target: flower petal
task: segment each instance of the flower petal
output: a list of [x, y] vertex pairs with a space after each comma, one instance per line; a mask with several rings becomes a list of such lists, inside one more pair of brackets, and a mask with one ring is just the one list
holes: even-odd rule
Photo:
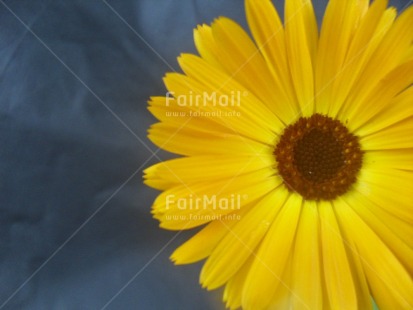
[[171, 260], [176, 264], [187, 264], [199, 261], [209, 256], [220, 241], [230, 230], [245, 214], [249, 208], [247, 207], [233, 213], [228, 216], [220, 218], [211, 222], [195, 235], [175, 250], [171, 256]]
[[243, 292], [243, 307], [247, 309], [264, 309], [268, 307], [273, 300], [272, 299], [279, 286], [286, 284], [282, 282], [283, 272], [289, 260], [290, 252], [291, 251], [301, 209], [302, 197], [293, 193], [285, 203], [261, 244], [246, 281]]
[[363, 150], [381, 150], [402, 149], [413, 148], [413, 140], [411, 135], [413, 131], [413, 116], [412, 116], [391, 126], [380, 130], [372, 134], [366, 136], [362, 136], [360, 140]]
[[207, 131], [200, 129], [197, 130], [185, 128], [183, 124], [179, 126], [167, 123], [155, 123], [148, 131], [148, 138], [156, 145], [165, 150], [175, 153], [185, 155], [201, 155], [234, 154], [232, 153], [255, 155], [271, 152], [272, 148], [269, 146], [244, 137], [239, 135], [229, 134], [218, 132]]
[[[371, 296], [370, 291], [364, 271], [362, 262], [359, 254], [356, 247], [353, 239], [349, 237], [343, 227], [342, 219], [337, 214], [337, 212], [335, 212], [338, 223], [343, 237], [343, 241], [345, 245], [346, 252], [349, 258], [349, 263], [353, 278], [358, 301], [358, 309], [373, 309], [373, 302]], [[333, 202], [334, 210], [338, 208], [346, 208], [350, 207], [342, 200], [338, 199]], [[356, 205], [359, 206], [359, 203]]]
[[[270, 305], [265, 309], [287, 309], [291, 308], [291, 305], [293, 298], [297, 299], [299, 298], [292, 289], [293, 285], [292, 280], [292, 264], [291, 259], [292, 257], [291, 252], [283, 269], [282, 274], [279, 280], [280, 284], [281, 285], [277, 285], [275, 292], [271, 299]], [[306, 309], [308, 309], [305, 304], [301, 303], [295, 303], [298, 304]], [[255, 309], [254, 307], [250, 309]]]
[[233, 78], [233, 77], [218, 70], [200, 58], [189, 54], [183, 54], [178, 60], [181, 67], [187, 76], [201, 83], [202, 87], [200, 90], [211, 94], [217, 93], [224, 96], [235, 94], [236, 103], [229, 107], [236, 108], [242, 113], [241, 118], [243, 118], [245, 113], [250, 118], [257, 121], [259, 118], [261, 127], [265, 127], [274, 132], [280, 132], [283, 127], [283, 125], [273, 112], [261, 101]]
[[319, 219], [316, 201], [306, 201], [303, 207], [297, 231], [293, 253], [292, 274], [292, 281], [293, 285], [292, 290], [295, 293], [291, 295], [294, 309], [322, 309], [322, 288], [320, 256], [319, 229]]
[[344, 231], [354, 240], [355, 248], [351, 249], [358, 252], [374, 299], [377, 303], [380, 309], [410, 309], [413, 305], [413, 281], [398, 259], [394, 256], [385, 244], [362, 220], [350, 207], [335, 208], [337, 213], [342, 220]]
[[254, 94], [261, 102], [267, 106], [272, 113], [282, 120], [287, 121], [291, 118], [291, 105], [287, 100], [283, 91], [274, 80], [269, 68], [265, 60], [259, 50], [254, 44], [246, 32], [236, 23], [229, 19], [221, 17], [212, 23], [212, 33], [215, 40], [215, 47], [217, 51], [216, 57], [230, 78], [234, 79], [246, 88], [250, 92]]
[[353, 109], [358, 107], [361, 103], [372, 91], [382, 79], [401, 64], [413, 40], [413, 6], [411, 6], [402, 13], [396, 20], [392, 26], [387, 32], [377, 48], [371, 56], [367, 65], [363, 71], [359, 76], [350, 93], [350, 96], [347, 97], [346, 102], [343, 106], [343, 113], [346, 114]]
[[233, 134], [234, 130], [227, 125], [223, 125], [219, 117], [215, 116], [211, 113], [195, 114], [197, 112], [196, 107], [181, 106], [177, 104], [177, 99], [170, 97], [151, 97], [149, 104], [148, 110], [159, 120], [179, 127], [184, 125], [187, 128], [192, 128], [196, 130], [203, 129], [225, 133]]
[[343, 238], [336, 219], [331, 202], [321, 201], [318, 204], [320, 217], [321, 229], [321, 233], [322, 253], [324, 281], [329, 302], [330, 309], [357, 309], [358, 304], [354, 281], [351, 271], [347, 254], [343, 242]]
[[[199, 115], [207, 115], [215, 121], [233, 131], [233, 133], [243, 135], [247, 137], [272, 144], [277, 132], [281, 130], [278, 126], [281, 126], [275, 116], [271, 117], [271, 113], [250, 93], [246, 92], [243, 87], [230, 79], [226, 80], [222, 75], [214, 75], [214, 73], [208, 72], [208, 79], [215, 79], [214, 84], [203, 81], [199, 81], [193, 78], [175, 73], [167, 74], [164, 80], [165, 84], [168, 89], [176, 98], [178, 105], [186, 107], [190, 113], [190, 117], [196, 117]], [[189, 56], [182, 59], [192, 59], [189, 66], [198, 70], [207, 70], [204, 68], [195, 66], [202, 60], [193, 56]], [[206, 62], [202, 61], [202, 64], [206, 66]], [[257, 109], [255, 113], [253, 107]], [[185, 123], [180, 126], [185, 126]]]
[[379, 169], [389, 169], [387, 168], [406, 170], [413, 171], [413, 149], [394, 149], [392, 150], [384, 150], [366, 151], [363, 156], [363, 162], [367, 164], [374, 164]]
[[218, 60], [219, 53], [212, 31], [211, 27], [207, 25], [199, 25], [194, 31], [194, 39], [195, 45], [198, 51], [202, 58], [215, 67], [220, 69], [225, 70], [222, 66]]
[[258, 47], [266, 61], [274, 80], [274, 93], [277, 94], [277, 100], [273, 103], [275, 108], [280, 110], [280, 115], [286, 124], [296, 118], [300, 111], [290, 73], [287, 60], [285, 41], [284, 29], [279, 16], [274, 6], [270, 0], [248, 0], [245, 2], [246, 8], [246, 13], [249, 26], [255, 41]]
[[223, 297], [227, 307], [232, 310], [233, 309], [238, 309], [242, 304], [242, 295], [244, 284], [251, 267], [254, 258], [252, 255], [243, 266], [238, 271], [228, 282], [225, 287], [224, 293]]
[[[361, 136], [368, 134], [381, 125], [383, 125], [383, 122], [377, 123], [375, 117], [381, 112], [386, 113], [387, 108], [394, 98], [396, 96], [407, 89], [413, 82], [413, 61], [410, 61], [394, 69], [382, 79], [366, 98], [357, 98], [361, 101], [354, 102], [352, 108], [345, 113], [345, 117], [350, 120], [348, 123], [348, 128], [353, 132]], [[399, 113], [389, 114], [393, 116], [400, 115], [401, 110]], [[409, 98], [410, 100], [413, 96], [409, 94]], [[361, 125], [365, 128], [360, 129]], [[408, 117], [409, 115], [404, 116]]]
[[376, 169], [367, 167], [363, 167], [358, 177], [358, 181], [355, 185], [355, 190], [361, 193], [374, 203], [380, 206], [385, 210], [411, 224], [413, 224], [413, 198], [412, 194], [413, 182], [413, 173], [407, 171], [392, 169]]
[[330, 106], [328, 114], [335, 117], [342, 107], [344, 102], [362, 71], [366, 66], [372, 53], [374, 52], [394, 20], [396, 16], [395, 10], [386, 10], [388, 0], [375, 0], [367, 12], [360, 21], [360, 25], [355, 30], [354, 35], [348, 47], [344, 62], [333, 78], [332, 82], [331, 97], [335, 99], [328, 102]]
[[328, 114], [330, 109], [331, 103], [335, 98], [333, 98], [333, 82], [337, 75], [341, 73], [345, 60], [347, 52], [348, 51], [356, 29], [360, 19], [365, 13], [368, 7], [369, 0], [350, 0], [346, 1], [338, 0], [332, 0], [328, 2], [321, 29], [315, 73], [316, 112], [323, 114]]
[[254, 156], [248, 155], [249, 156], [236, 154], [232, 156], [213, 155], [195, 156], [180, 158], [162, 162], [154, 165], [144, 171], [144, 177], [147, 184], [151, 185], [152, 182], [162, 182], [176, 186], [182, 184], [188, 184], [196, 182], [207, 181], [213, 182], [232, 178], [244, 174], [271, 167], [274, 165], [274, 158], [272, 154], [258, 154]]
[[[397, 227], [392, 227], [390, 222], [380, 220], [373, 210], [378, 208], [370, 201], [358, 193], [352, 195], [345, 195], [342, 199], [347, 205], [351, 207], [354, 211], [377, 235], [388, 247], [409, 272], [413, 274], [413, 248], [409, 246], [413, 243], [412, 239], [404, 241], [405, 236], [397, 236]], [[413, 228], [410, 228], [410, 232], [409, 235], [412, 236], [413, 232]], [[336, 207], [339, 208], [348, 207], [345, 205], [341, 205]]]
[[[383, 83], [379, 83], [383, 90], [377, 89], [377, 95], [383, 95], [383, 97], [377, 96], [370, 102], [374, 102], [374, 104], [368, 104], [366, 101], [366, 105], [373, 109], [375, 114], [370, 112], [373, 116], [368, 121], [367, 117], [363, 124], [354, 132], [361, 137], [379, 131], [399, 122], [413, 115], [413, 86], [399, 93], [395, 98], [389, 98], [396, 92], [403, 88], [403, 86], [408, 85], [409, 79], [413, 80], [412, 75], [406, 75], [408, 67], [408, 63], [394, 72], [394, 79], [386, 78], [386, 82], [393, 85], [390, 87]], [[410, 70], [413, 71], [413, 60], [410, 64]], [[404, 81], [400, 81], [404, 73]], [[402, 72], [404, 68], [406, 71]], [[369, 112], [365, 113], [368, 115]]]
[[242, 209], [250, 203], [266, 195], [266, 194], [280, 185], [281, 181], [274, 173], [274, 169], [267, 169], [239, 176], [237, 176], [229, 180], [218, 181], [213, 183], [207, 182], [187, 184], [174, 187], [165, 191], [158, 196], [154, 203], [152, 212], [157, 219], [161, 222], [160, 226], [164, 228], [174, 230], [187, 229], [201, 225], [222, 216], [233, 212]]
[[212, 289], [218, 288], [224, 284], [237, 272], [250, 256], [255, 256], [255, 249], [267, 232], [275, 217], [284, 203], [288, 195], [288, 191], [282, 187], [276, 189], [263, 198], [229, 231], [227, 235], [218, 245], [208, 259], [203, 267], [200, 278], [203, 286]]
[[285, 37], [288, 61], [294, 86], [295, 86], [296, 94], [301, 110], [302, 116], [310, 116], [314, 111], [314, 65], [316, 54], [316, 46], [318, 34], [316, 21], [311, 1], [307, 0], [291, 0], [285, 2]]

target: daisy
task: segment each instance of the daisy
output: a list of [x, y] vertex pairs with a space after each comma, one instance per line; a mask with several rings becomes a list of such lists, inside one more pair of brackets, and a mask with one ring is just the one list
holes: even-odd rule
[[204, 225], [201, 230], [174, 252], [171, 258], [177, 264], [186, 264], [206, 259], [199, 279], [203, 287], [213, 290], [225, 285], [223, 298], [229, 309], [373, 309], [373, 299], [380, 309], [413, 309], [413, 299], [413, 6], [399, 14], [384, 0], [329, 0], [320, 31], [317, 25], [311, 0], [285, 0], [284, 24], [270, 0], [246, 0], [246, 15], [253, 39], [234, 21], [221, 17], [209, 25], [201, 25], [194, 31], [195, 44], [200, 56], [185, 54], [178, 57], [183, 73], [170, 73], [163, 79], [169, 92], [166, 97], [151, 97], [149, 110], [160, 120], [149, 129], [149, 138], [160, 148], [184, 156], [154, 165], [145, 171], [145, 183], [162, 191], [153, 204], [153, 215], [164, 229], [181, 230]]

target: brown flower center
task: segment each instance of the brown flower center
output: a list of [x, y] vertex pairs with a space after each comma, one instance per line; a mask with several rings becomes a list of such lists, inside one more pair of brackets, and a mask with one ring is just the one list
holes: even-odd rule
[[308, 118], [301, 117], [298, 121], [291, 125], [286, 127], [275, 149], [274, 153], [277, 163], [278, 171], [288, 189], [300, 193], [306, 200], [331, 200], [347, 192], [356, 179], [357, 174], [361, 167], [363, 154], [360, 148], [358, 137], [350, 133], [346, 127], [339, 121], [319, 114], [315, 114]]

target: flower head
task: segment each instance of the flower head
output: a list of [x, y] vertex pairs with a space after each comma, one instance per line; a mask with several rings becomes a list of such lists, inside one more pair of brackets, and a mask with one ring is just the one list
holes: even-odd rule
[[184, 264], [206, 259], [200, 278], [201, 284], [209, 289], [225, 286], [224, 299], [230, 309], [372, 309], [372, 298], [381, 309], [413, 309], [413, 30], [413, 7], [407, 8], [398, 16], [385, 0], [330, 0], [319, 32], [311, 0], [285, 0], [284, 24], [270, 0], [246, 0], [247, 19], [254, 40], [235, 22], [226, 18], [219, 18], [210, 25], [199, 26], [194, 33], [196, 47], [200, 55], [181, 55], [179, 62], [184, 74], [168, 73], [164, 80], [169, 96], [151, 98], [149, 110], [160, 120], [149, 130], [149, 137], [158, 147], [184, 156], [157, 164], [145, 170], [145, 183], [163, 191], [154, 202], [153, 213], [164, 229], [180, 230], [206, 225], [172, 254], [174, 263]]

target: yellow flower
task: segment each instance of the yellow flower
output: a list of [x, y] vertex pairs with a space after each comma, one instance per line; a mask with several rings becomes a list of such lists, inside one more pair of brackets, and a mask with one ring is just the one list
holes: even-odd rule
[[247, 20], [255, 43], [239, 25], [226, 18], [219, 18], [211, 24], [199, 26], [193, 34], [200, 56], [185, 54], [178, 58], [184, 74], [168, 73], [164, 81], [169, 92], [168, 96], [151, 98], [149, 110], [160, 120], [149, 129], [149, 137], [159, 148], [185, 156], [154, 165], [145, 171], [145, 184], [163, 191], [153, 204], [153, 215], [164, 229], [183, 230], [206, 224], [200, 231], [173, 253], [172, 260], [179, 265], [206, 259], [200, 278], [201, 284], [211, 290], [225, 285], [224, 300], [230, 309], [372, 309], [372, 298], [381, 309], [413, 309], [413, 6], [398, 15], [394, 8], [388, 8], [387, 0], [377, 0], [370, 4], [368, 0], [330, 0], [319, 32], [311, 0], [285, 0], [284, 25], [270, 0], [246, 0]]

